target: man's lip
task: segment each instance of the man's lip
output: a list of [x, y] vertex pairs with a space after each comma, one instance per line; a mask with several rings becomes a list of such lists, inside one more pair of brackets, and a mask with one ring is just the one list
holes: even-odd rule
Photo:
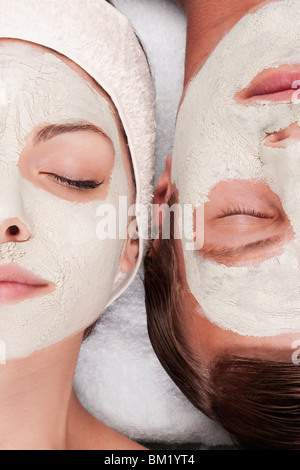
[[248, 104], [259, 101], [280, 102], [285, 102], [290, 103], [299, 99], [300, 95], [300, 91], [297, 90], [300, 86], [300, 65], [283, 65], [279, 67], [266, 69], [255, 77], [249, 85], [235, 95], [235, 100], [239, 103], [244, 104]]

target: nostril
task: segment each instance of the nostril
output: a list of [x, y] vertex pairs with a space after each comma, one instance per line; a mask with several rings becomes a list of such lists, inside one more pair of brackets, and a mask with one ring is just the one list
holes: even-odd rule
[[268, 147], [279, 148], [285, 148], [299, 140], [300, 142], [300, 128], [297, 123], [293, 123], [285, 129], [268, 135], [263, 144]]
[[20, 230], [18, 226], [14, 225], [10, 226], [7, 230], [8, 234], [11, 235], [15, 235], [19, 234]]

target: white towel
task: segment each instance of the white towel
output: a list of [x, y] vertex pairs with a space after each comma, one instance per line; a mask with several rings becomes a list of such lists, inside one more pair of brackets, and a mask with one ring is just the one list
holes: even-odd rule
[[[74, 383], [77, 394], [88, 410], [105, 423], [133, 439], [146, 442], [177, 444], [192, 443], [202, 443], [208, 446], [229, 445], [231, 441], [227, 433], [220, 427], [191, 405], [174, 384], [162, 368], [153, 351], [147, 335], [143, 285], [141, 269], [139, 274], [126, 292], [114, 303], [106, 311], [92, 336], [84, 343], [81, 350]], [[156, 180], [164, 168], [167, 155], [172, 152], [175, 119], [183, 82], [186, 26], [185, 17], [172, 0], [113, 0], [117, 8], [128, 17], [146, 49], [156, 87], [157, 125], [157, 147]]]

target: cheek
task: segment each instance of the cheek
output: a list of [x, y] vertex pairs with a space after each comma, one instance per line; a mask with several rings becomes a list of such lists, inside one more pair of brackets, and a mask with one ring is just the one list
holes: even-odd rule
[[118, 265], [122, 240], [112, 239], [100, 240], [97, 235], [97, 210], [100, 201], [94, 201], [82, 204], [73, 204], [42, 191], [23, 180], [27, 190], [24, 199], [25, 211], [30, 214], [32, 237], [26, 244], [31, 257], [37, 258], [42, 270], [47, 272], [47, 279], [55, 283], [61, 296], [66, 296], [70, 295], [74, 298], [82, 295], [85, 287], [88, 291], [101, 287], [99, 291], [109, 296]]
[[84, 204], [74, 204], [55, 197], [37, 188], [26, 180], [20, 179], [19, 186], [22, 197], [23, 213], [26, 217], [31, 236], [25, 243], [0, 244], [1, 261], [4, 263], [15, 262], [46, 280], [55, 284], [55, 290], [49, 294], [26, 300], [15, 305], [0, 305], [0, 325], [1, 337], [7, 347], [7, 358], [24, 357], [39, 349], [49, 346], [85, 328], [96, 320], [104, 310], [111, 296], [114, 284], [119, 273], [118, 266], [124, 240], [114, 239], [99, 240], [96, 234], [98, 201]]

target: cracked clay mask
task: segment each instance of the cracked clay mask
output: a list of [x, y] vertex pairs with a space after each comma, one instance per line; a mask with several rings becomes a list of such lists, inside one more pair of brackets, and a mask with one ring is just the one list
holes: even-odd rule
[[[0, 88], [1, 92], [0, 115], [0, 218], [1, 222], [11, 218], [18, 218], [28, 229], [30, 237], [27, 241], [16, 243], [9, 242], [0, 244], [1, 264], [14, 263], [54, 285], [55, 289], [50, 293], [11, 304], [0, 303], [0, 340], [5, 346], [7, 359], [24, 357], [39, 349], [52, 345], [91, 324], [101, 313], [105, 307], [120, 273], [119, 264], [126, 233], [127, 220], [123, 220], [118, 231], [122, 236], [112, 239], [101, 240], [97, 235], [97, 210], [104, 204], [110, 204], [115, 207], [118, 218], [119, 196], [130, 197], [127, 176], [124, 168], [118, 131], [114, 116], [106, 99], [86, 80], [55, 55], [41, 48], [20, 42], [0, 45]], [[82, 202], [68, 200], [41, 188], [23, 176], [20, 163], [20, 156], [26, 147], [27, 137], [37, 128], [49, 125], [71, 124], [77, 122], [86, 122], [100, 128], [111, 141], [114, 151], [114, 160], [107, 191], [103, 197]], [[59, 175], [72, 179], [75, 170], [70, 163], [69, 174]], [[61, 156], [71, 162], [70, 155]], [[51, 150], [48, 156], [51, 162]]]
[[300, 63], [300, 18], [299, 1], [288, 0], [266, 4], [254, 13], [248, 14], [236, 25], [218, 45], [199, 72], [190, 83], [178, 115], [173, 156], [173, 179], [179, 191], [179, 203], [190, 204], [195, 209], [206, 203], [211, 190], [221, 182], [231, 182], [235, 180], [258, 181], [265, 183], [280, 200], [293, 232], [293, 237], [285, 243], [280, 253], [258, 262], [228, 265], [203, 257], [200, 252], [185, 250], [185, 239], [183, 246], [187, 280], [190, 290], [199, 304], [199, 312], [221, 328], [245, 335], [260, 337], [300, 331], [300, 193], [299, 189], [300, 173], [300, 138], [286, 140], [284, 144], [273, 147], [264, 145], [266, 137], [300, 123], [300, 106], [298, 100], [260, 101], [244, 105], [235, 100], [236, 93], [246, 88], [258, 74], [269, 68], [277, 68], [283, 65], [293, 66]]

